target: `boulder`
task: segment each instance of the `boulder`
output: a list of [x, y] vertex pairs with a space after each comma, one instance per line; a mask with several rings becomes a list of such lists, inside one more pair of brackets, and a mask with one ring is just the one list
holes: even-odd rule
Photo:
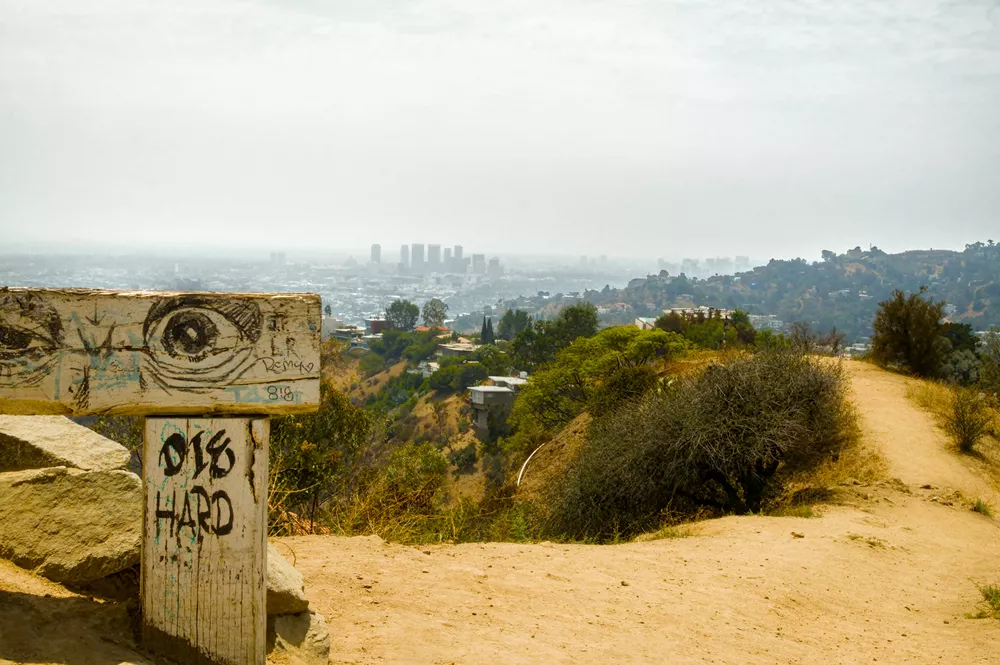
[[268, 615], [298, 614], [304, 612], [308, 609], [308, 601], [305, 595], [303, 576], [269, 543], [267, 547], [267, 592], [266, 603]]
[[99, 579], [131, 567], [139, 561], [142, 526], [142, 485], [139, 477], [126, 471], [86, 471], [57, 467], [44, 469], [0, 473], [0, 556], [57, 582], [69, 584], [79, 584]]
[[268, 616], [268, 633], [267, 638], [268, 652], [283, 653], [310, 665], [325, 665], [329, 662], [330, 640], [325, 618], [313, 610], [299, 614], [274, 616]]
[[123, 469], [129, 464], [130, 454], [126, 448], [62, 416], [0, 416], [0, 472], [4, 472], [62, 466], [85, 470], [104, 470]]

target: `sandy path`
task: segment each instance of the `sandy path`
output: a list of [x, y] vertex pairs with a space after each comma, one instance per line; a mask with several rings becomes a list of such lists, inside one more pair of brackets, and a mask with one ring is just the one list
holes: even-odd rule
[[700, 536], [617, 546], [477, 544], [418, 549], [386, 544], [376, 538], [305, 537], [285, 540], [306, 578], [308, 594], [333, 627], [333, 662], [380, 663], [480, 663], [661, 662], [682, 663], [861, 663], [996, 663], [1000, 657], [1000, 623], [964, 619], [979, 599], [971, 580], [992, 580], [997, 573], [1000, 531], [975, 514], [881, 488], [862, 488], [862, 492], [886, 495], [867, 512], [848, 507], [835, 507], [820, 519], [774, 518], [727, 518], [706, 524]]
[[982, 497], [994, 505], [1000, 505], [1000, 497], [982, 475], [976, 471], [970, 461], [955, 451], [953, 445], [935, 424], [933, 416], [915, 405], [906, 395], [908, 378], [881, 370], [868, 363], [848, 360], [845, 364], [851, 380], [855, 403], [861, 416], [866, 437], [877, 444], [889, 463], [891, 475], [912, 486], [931, 484], [946, 490], [957, 490], [970, 498]]

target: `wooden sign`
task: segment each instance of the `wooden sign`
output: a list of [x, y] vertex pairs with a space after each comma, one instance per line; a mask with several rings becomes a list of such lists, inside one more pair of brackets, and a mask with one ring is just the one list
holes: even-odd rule
[[27, 289], [2, 287], [0, 291], [0, 414], [59, 414], [76, 416], [109, 413], [136, 414], [265, 414], [316, 411], [319, 399], [321, 309], [319, 296], [312, 294], [241, 294], [102, 291], [77, 289]]
[[266, 598], [266, 512], [267, 508], [268, 420], [259, 418], [146, 418], [143, 458], [145, 498], [141, 572], [141, 596], [144, 644], [153, 651], [185, 663], [220, 665], [265, 665]]

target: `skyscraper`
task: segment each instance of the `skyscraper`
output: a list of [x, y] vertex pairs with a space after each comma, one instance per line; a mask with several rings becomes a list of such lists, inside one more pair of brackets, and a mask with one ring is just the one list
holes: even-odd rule
[[409, 246], [404, 244], [405, 245], [401, 245], [400, 252], [400, 266], [404, 269], [408, 268], [410, 264], [410, 259]]
[[380, 264], [381, 254], [381, 248], [380, 244], [371, 244], [370, 262], [373, 264]]
[[441, 260], [441, 245], [437, 244], [430, 244], [427, 248], [427, 252], [428, 272], [437, 272], [442, 269]]
[[413, 243], [411, 246], [411, 258], [410, 265], [412, 272], [419, 274], [423, 272], [425, 267], [424, 250], [424, 244], [420, 243]]
[[444, 249], [443, 263], [445, 271], [452, 272], [454, 271], [452, 256], [452, 248], [449, 247]]
[[459, 245], [455, 245], [453, 254], [454, 258], [457, 263], [461, 263], [463, 260], [463, 246]]
[[472, 272], [475, 274], [482, 274], [486, 272], [486, 262], [484, 254], [472, 254]]

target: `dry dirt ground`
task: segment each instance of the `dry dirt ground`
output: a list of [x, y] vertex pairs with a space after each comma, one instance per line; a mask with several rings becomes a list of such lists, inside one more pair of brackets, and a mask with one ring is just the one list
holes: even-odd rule
[[[820, 506], [821, 518], [733, 517], [698, 524], [690, 536], [612, 546], [487, 544], [451, 545], [417, 548], [387, 544], [376, 538], [298, 537], [277, 543], [305, 575], [308, 596], [330, 624], [333, 663], [582, 663], [635, 662], [664, 663], [1000, 663], [1000, 621], [968, 618], [980, 599], [975, 583], [1000, 583], [1000, 523], [969, 510], [968, 498], [982, 497], [1000, 507], [998, 496], [976, 468], [955, 455], [928, 415], [905, 398], [906, 379], [851, 361], [848, 368], [867, 439], [878, 446], [889, 465], [889, 479], [873, 485], [846, 485], [839, 505]], [[0, 569], [0, 662], [116, 665], [122, 661], [121, 631], [115, 632], [100, 615], [105, 608], [3, 565]]]

